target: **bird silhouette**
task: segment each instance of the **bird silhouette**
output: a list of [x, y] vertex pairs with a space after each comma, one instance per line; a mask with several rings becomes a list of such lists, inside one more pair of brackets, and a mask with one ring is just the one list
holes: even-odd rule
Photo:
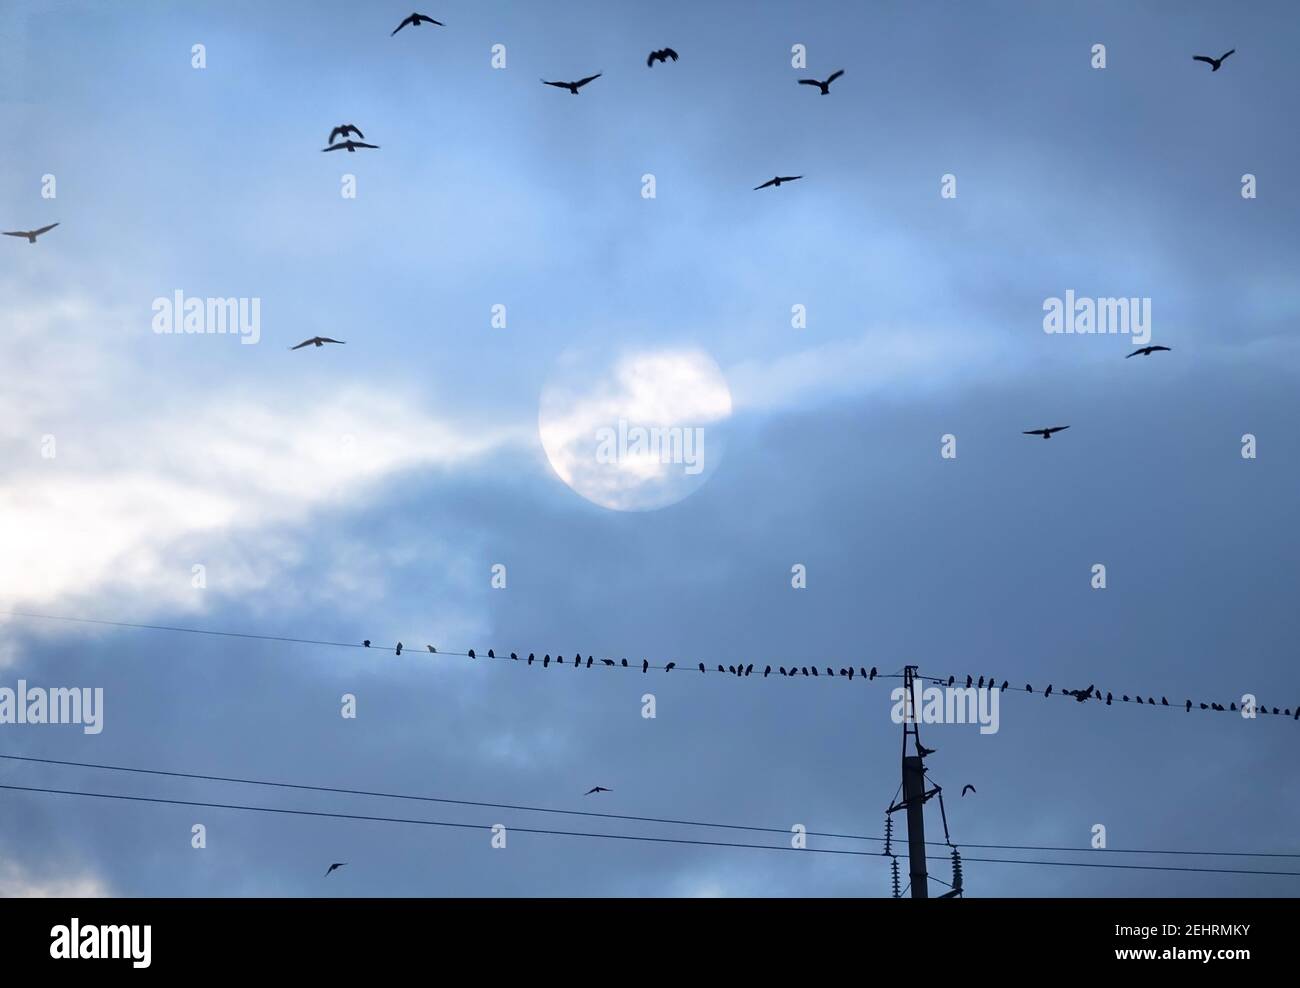
[[736, 674], [736, 667], [733, 665], [727, 665], [727, 671], [733, 674]]
[[621, 666], [625, 668], [628, 667], [628, 661], [626, 658], [622, 658], [621, 661]]
[[772, 668], [770, 665], [767, 665], [763, 673], [763, 677], [766, 678], [771, 674]]
[[1112, 694], [1108, 692], [1106, 699], [1106, 703], [1108, 706], [1112, 704], [1112, 698], [1113, 700]]
[[1004, 680], [1000, 688], [1001, 692], [1007, 690], [1010, 681]]
[[358, 148], [375, 149], [380, 149], [379, 146], [357, 141], [348, 140], [341, 143], [331, 145], [321, 150], [324, 152], [333, 151], [344, 149], [353, 154]]
[[1192, 702], [1190, 699], [1186, 701], [1186, 711], [1189, 713], [1192, 707]]
[[1135, 699], [1138, 704], [1142, 704], [1143, 703], [1142, 699], [1139, 694], [1135, 698]]
[[328, 144], [333, 144], [337, 136], [338, 137], [348, 138], [350, 134], [354, 134], [359, 138], [364, 141], [364, 135], [354, 124], [343, 124], [333, 128], [328, 139]]
[[1154, 345], [1142, 347], [1127, 355], [1126, 359], [1136, 355], [1149, 356], [1151, 353], [1159, 351], [1171, 351], [1172, 348], [1165, 346]]
[[815, 86], [819, 87], [821, 95], [828, 95], [830, 85], [837, 79], [845, 73], [843, 69], [833, 72], [824, 82], [814, 79], [802, 79], [798, 80], [799, 84]]
[[753, 664], [751, 663], [747, 665], [743, 673], [747, 676], [751, 674], [753, 670]]
[[596, 79], [600, 77], [603, 73], [596, 74], [574, 82], [566, 82], [541, 80], [545, 85], [561, 88], [568, 89], [572, 95], [579, 95], [579, 89]]
[[495, 658], [494, 650], [490, 648], [488, 653], [488, 657], [491, 658]]
[[319, 336], [316, 336], [300, 343], [290, 348], [292, 350], [297, 350], [312, 345], [318, 348], [323, 347], [326, 343], [343, 344], [347, 342]]
[[401, 22], [398, 26], [390, 35], [390, 38], [407, 26], [417, 27], [422, 23], [430, 23], [437, 26], [446, 26], [441, 23], [428, 16], [418, 13], [412, 13]]
[[717, 672], [720, 673], [726, 672], [724, 668], [720, 663], [717, 667]]
[[865, 668], [860, 666], [858, 671], [860, 676], [864, 678], [870, 678]]
[[395, 654], [400, 657], [402, 650], [403, 646], [401, 642], [399, 641], [396, 646], [395, 650]]
[[324, 877], [326, 877], [334, 871], [346, 865], [346, 862], [337, 862], [329, 865]]
[[476, 659], [476, 655], [475, 650], [471, 647], [466, 654], [472, 659]]
[[549, 654], [545, 654], [543, 661], [543, 668], [548, 668], [550, 662], [550, 658]]
[[615, 662], [610, 659], [602, 659], [602, 661], [607, 667], [611, 667], [615, 666]]
[[984, 685], [984, 677], [981, 675], [978, 680], [977, 687], [982, 689]]
[[918, 740], [917, 745], [918, 754], [921, 758], [935, 753], [936, 749], [927, 748], [919, 743]]
[[1052, 684], [1049, 684], [1044, 693], [1045, 697], [1051, 695], [1053, 688]]
[[877, 668], [873, 666], [870, 671], [869, 680], [873, 680], [878, 676]]
[[809, 674], [808, 667], [800, 667], [803, 676], [807, 677]]
[[950, 675], [947, 682], [947, 687], [953, 687], [955, 680], [955, 676]]
[[368, 648], [371, 646], [371, 641], [367, 639], [363, 641], [363, 647]]
[[518, 661], [519, 657], [516, 652], [511, 652], [509, 657], [513, 660]]
[[675, 668], [676, 662], [670, 661], [665, 667], [665, 672], [668, 672]]
[[643, 674], [647, 672], [648, 668], [648, 660], [643, 659]]
[[1027, 683], [1025, 687], [1025, 692], [1032, 694], [1033, 690], [1032, 685]]
[[16, 237], [22, 237], [27, 239], [29, 243], [35, 244], [37, 237], [61, 225], [57, 222], [35, 230], [27, 231], [5, 231], [4, 235]]
[[701, 661], [698, 665], [698, 667], [700, 672], [703, 673], [706, 671], [704, 665]]
[[1204, 62], [1212, 66], [1212, 72], [1217, 72], [1220, 68], [1223, 61], [1236, 51], [1233, 49], [1225, 53], [1217, 59], [1212, 57], [1200, 55], [1193, 56], [1193, 60]]
[[[436, 653], [436, 648], [431, 645], [425, 645], [429, 653]], [[511, 658], [518, 658], [512, 653]]]
[[819, 675], [816, 665], [811, 667], [811, 672], [814, 677], [820, 676]]
[[965, 688], [969, 689], [973, 683], [973, 678], [968, 674], [967, 678], [966, 676]]
[[847, 677], [851, 682], [853, 678], [855, 673], [854, 667], [850, 666], [846, 669]]
[[976, 793], [977, 791], [975, 787], [971, 784], [965, 784], [961, 792], [961, 798], [965, 796], [968, 790], [972, 793]]
[[653, 51], [648, 55], [646, 65], [651, 68], [655, 62], [665, 63], [669, 59], [676, 62], [679, 57], [677, 52], [671, 48], [666, 48]]
[[1031, 435], [1039, 435], [1046, 439], [1050, 439], [1053, 434], [1057, 432], [1062, 431], [1069, 428], [1069, 426], [1059, 426], [1025, 431], [1022, 434]]
[[770, 187], [779, 187], [784, 183], [800, 179], [804, 176], [777, 176], [772, 179], [753, 189], [755, 191]]
[[613, 790], [600, 786], [596, 786], [583, 795], [589, 795], [597, 793], [606, 792], [612, 791]]
[[1165, 706], [1169, 706], [1169, 702], [1166, 697], [1162, 696], [1162, 699], [1161, 704]]

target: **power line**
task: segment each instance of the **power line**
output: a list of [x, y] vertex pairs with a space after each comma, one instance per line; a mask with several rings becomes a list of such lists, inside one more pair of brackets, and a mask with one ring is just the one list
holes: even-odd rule
[[[393, 817], [187, 800], [0, 784], [3, 790], [171, 805], [347, 820], [390, 823], [472, 830], [492, 831], [489, 825]], [[638, 835], [565, 831], [538, 828], [506, 827], [506, 832], [671, 844], [833, 854], [866, 857], [882, 857], [874, 852], [824, 848], [794, 847], [786, 845], [766, 845]], [[1065, 862], [1022, 859], [964, 858], [964, 860], [985, 863], [1197, 873], [1230, 874], [1277, 877], [1300, 877], [1300, 872], [1290, 872], [1156, 865], [1129, 865], [1094, 862]], [[929, 856], [929, 860], [948, 861], [947, 856]]]
[[[159, 625], [13, 611], [0, 612], [0, 616], [100, 625], [115, 627], [277, 642], [346, 648], [362, 648], [374, 651], [397, 652], [397, 646], [385, 646], [292, 637]], [[693, 669], [675, 662], [651, 665], [647, 660], [643, 665], [622, 659], [618, 663], [611, 659], [603, 659], [597, 664], [589, 654], [588, 661], [591, 667], [638, 669], [662, 671], [670, 671], [669, 666], [684, 672], [700, 671], [749, 678], [755, 664], [733, 666], [729, 672], [719, 664], [716, 669], [709, 669], [704, 663], [700, 663]], [[1139, 697], [1136, 702], [1142, 706], [1157, 706], [1168, 711], [1183, 710], [1187, 712], [1198, 709], [1203, 712], [1236, 712], [1234, 703], [1232, 711], [1220, 705], [1217, 710], [1210, 704], [1191, 704], [1190, 709], [1182, 704], [1144, 704]], [[425, 649], [434, 654], [481, 659], [505, 660], [509, 658], [518, 659], [517, 654], [503, 655], [482, 655], [459, 651], [440, 649], [426, 644]], [[1286, 708], [1285, 713], [1271, 714], [1268, 707], [1262, 704], [1258, 706], [1257, 712], [1269, 716], [1289, 716], [1300, 722], [1300, 703], [1296, 704], [1293, 714], [1290, 707]], [[815, 666], [792, 666], [787, 678], [809, 675], [802, 670], [813, 669], [812, 678], [822, 678]], [[946, 686], [944, 677], [931, 674], [920, 674], [919, 678], [929, 685]], [[895, 673], [877, 674], [863, 677], [869, 681], [876, 679], [901, 679], [903, 675]], [[1034, 690], [1008, 685], [1005, 690], [1032, 694]], [[830, 667], [826, 667], [828, 679], [854, 678], [847, 676], [837, 676]], [[994, 686], [995, 679], [991, 678], [986, 688], [1003, 691], [1001, 687]], [[1058, 692], [1054, 696], [1075, 698], [1072, 693]], [[950, 676], [946, 677], [955, 684], [960, 677]], [[1102, 701], [1101, 691], [1097, 691], [1094, 699]], [[404, 651], [419, 652], [418, 648], [403, 648]], [[562, 654], [556, 661], [560, 665], [564, 664]], [[768, 666], [768, 671], [775, 671], [781, 667]], [[1107, 706], [1113, 705], [1107, 700]], [[865, 666], [860, 668], [865, 673]]]
[[[258, 786], [335, 794], [354, 795], [509, 810], [713, 829], [725, 829], [790, 835], [790, 828], [772, 827], [564, 809], [517, 804], [358, 789], [145, 768], [0, 753], [0, 759], [13, 761], [213, 782]], [[962, 843], [956, 846], [985, 850], [1010, 850], [1082, 853], [1145, 854], [1242, 857], [1263, 857], [1300, 859], [1300, 852], [1260, 852], [1061, 847], [1057, 846]], [[806, 835], [833, 839], [884, 842], [884, 838], [868, 835], [810, 831]], [[945, 842], [928, 841], [929, 846], [953, 846]]]

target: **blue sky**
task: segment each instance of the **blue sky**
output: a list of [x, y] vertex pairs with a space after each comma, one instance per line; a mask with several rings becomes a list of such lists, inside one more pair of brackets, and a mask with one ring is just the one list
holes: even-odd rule
[[[957, 3], [448, 3], [421, 9], [447, 24], [388, 34], [409, 9], [341, 4], [10, 3], [0, 15], [0, 121], [15, 139], [0, 165], [4, 229], [62, 224], [34, 246], [5, 242], [0, 368], [0, 605], [48, 613], [327, 639], [678, 660], [902, 667], [1226, 702], [1250, 690], [1276, 706], [1296, 705], [1296, 370], [1300, 370], [1294, 53], [1300, 32], [1291, 4]], [[12, 620], [0, 626], [0, 681], [104, 687], [106, 728], [93, 738], [74, 727], [0, 727], [0, 751], [48, 757], [579, 809], [598, 782], [608, 812], [876, 834], [898, 780], [898, 732], [884, 686], [548, 670]], [[519, 836], [495, 852], [484, 834], [9, 794], [0, 821], [0, 891], [170, 895], [886, 895], [889, 873], [881, 860]], [[948, 805], [956, 841], [1086, 847], [1093, 824], [1105, 824], [1111, 847], [1296, 851], [1295, 723], [1068, 704], [1009, 694], [994, 736], [960, 726], [925, 727], [931, 774], [952, 795], [971, 782], [979, 793]], [[726, 455], [688, 497], [655, 511], [613, 511], [591, 503], [557, 477], [538, 435], [545, 391], [589, 383], [564, 376], [574, 353], [614, 366], [630, 355], [704, 355], [727, 384]], [[1294, 895], [1295, 879], [969, 864], [970, 895]], [[281, 795], [6, 763], [3, 782], [413, 816], [402, 803]], [[1154, 339], [1174, 352], [1126, 361], [1128, 337], [1045, 335], [1042, 302], [1066, 292], [1152, 299]], [[152, 333], [150, 304], [175, 292], [261, 299], [261, 341]], [[381, 151], [320, 154], [332, 126], [354, 121]], [[432, 807], [429, 818], [549, 827], [546, 817]], [[603, 72], [577, 99], [538, 83]], [[796, 78], [846, 69], [825, 99]], [[1048, 445], [1020, 431], [1058, 422], [1073, 427]], [[334, 349], [286, 349], [316, 333], [349, 341]], [[646, 69], [645, 53], [669, 44], [682, 60]], [[1216, 74], [1190, 55], [1238, 51]], [[807, 176], [778, 190], [751, 191], [774, 173]], [[790, 68], [791, 45], [807, 45], [808, 72]], [[343, 692], [359, 697], [355, 721], [338, 716]], [[208, 849], [190, 849], [192, 823], [208, 826]], [[1239, 456], [1242, 434], [1258, 436], [1258, 459]], [[1258, 199], [1240, 197], [1242, 174], [1257, 175]], [[1108, 566], [1107, 590], [1088, 585], [1096, 562]], [[793, 564], [808, 567], [808, 589], [790, 588]], [[339, 196], [343, 172], [357, 176], [357, 198]], [[656, 693], [658, 717], [640, 717], [645, 690]], [[1093, 44], [1107, 45], [1106, 69], [1089, 67]], [[807, 305], [808, 328], [791, 328], [793, 304]], [[324, 863], [351, 863], [322, 885]]]

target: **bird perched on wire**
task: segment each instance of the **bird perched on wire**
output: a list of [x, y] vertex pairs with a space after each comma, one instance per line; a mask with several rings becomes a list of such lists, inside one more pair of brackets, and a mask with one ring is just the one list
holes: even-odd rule
[[648, 660], [643, 659], [643, 674], [647, 672], [648, 668]]
[[665, 672], [669, 672], [676, 667], [675, 661], [670, 661], [665, 667]]
[[371, 641], [367, 639], [363, 641], [363, 647], [368, 648], [372, 647], [371, 646]]
[[402, 654], [403, 644], [399, 641], [396, 646], [395, 653], [398, 657]]
[[873, 680], [878, 676], [877, 668], [873, 666], [870, 671], [869, 680]]

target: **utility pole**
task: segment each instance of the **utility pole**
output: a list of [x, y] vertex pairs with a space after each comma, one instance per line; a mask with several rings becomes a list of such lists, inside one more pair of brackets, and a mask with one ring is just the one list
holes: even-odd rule
[[[919, 726], [915, 704], [914, 685], [916, 666], [904, 666], [904, 681], [902, 772], [902, 802], [890, 808], [891, 813], [901, 808], [906, 808], [908, 839], [910, 887], [912, 898], [928, 899], [928, 879], [925, 851], [926, 847], [923, 808], [928, 795], [925, 791], [924, 765], [919, 738]], [[909, 736], [913, 741], [915, 753], [908, 756], [907, 747]]]

